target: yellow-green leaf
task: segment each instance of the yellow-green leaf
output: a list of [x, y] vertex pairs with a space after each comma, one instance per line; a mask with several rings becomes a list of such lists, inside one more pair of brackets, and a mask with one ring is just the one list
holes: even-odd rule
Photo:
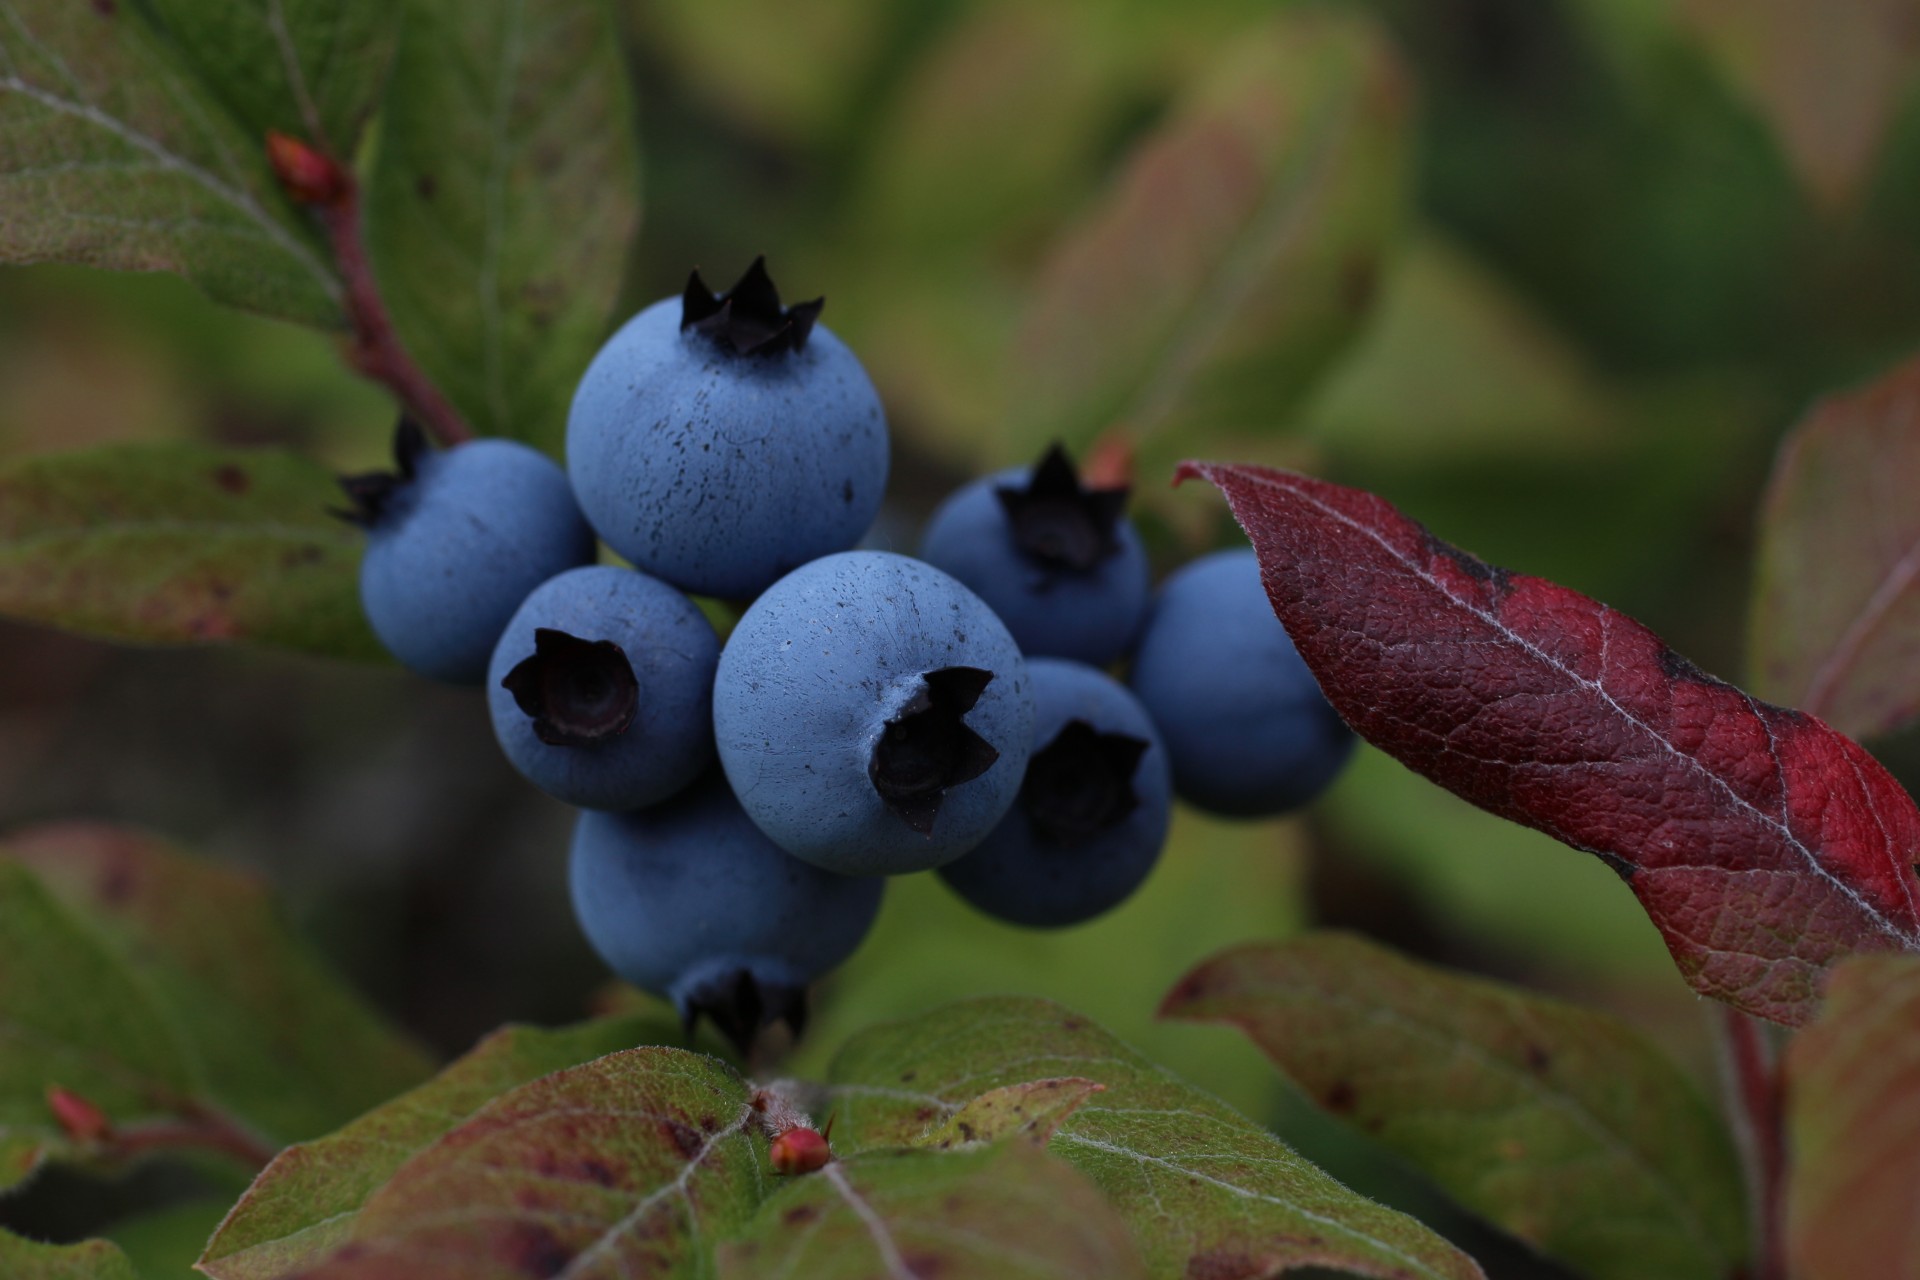
[[472, 0], [455, 4], [411, 0], [385, 103], [367, 211], [369, 242], [380, 283], [405, 347], [480, 433], [514, 436], [558, 453], [573, 389], [606, 332], [639, 212], [634, 106], [609, 6], [599, 0]]
[[250, 134], [230, 117], [149, 27], [143, 5], [117, 0], [0, 0], [0, 207], [0, 263], [65, 262], [128, 271], [168, 270], [187, 277], [219, 302], [311, 324], [340, 324], [341, 287], [311, 228], [285, 200], [265, 159], [264, 135]]
[[1228, 1023], [1242, 1029], [1310, 1097], [1411, 1162], [1461, 1203], [1595, 1280], [1691, 1280], [1734, 1275], [1746, 1249], [1741, 1173], [1729, 1133], [1696, 1086], [1639, 1034], [1609, 1016], [1415, 963], [1354, 935], [1319, 934], [1231, 949], [1194, 970], [1173, 989], [1162, 1009], [1167, 1017]]
[[857, 1151], [867, 1136], [941, 1124], [987, 1090], [1043, 1079], [1072, 1075], [1101, 1083], [1105, 1089], [1064, 1119], [1048, 1147], [1092, 1179], [1128, 1222], [1152, 1274], [1162, 1276], [1221, 1274], [1266, 1275], [1299, 1266], [1328, 1266], [1377, 1277], [1467, 1280], [1482, 1275], [1476, 1264], [1422, 1224], [1354, 1194], [1233, 1109], [1163, 1072], [1087, 1020], [1045, 1000], [991, 997], [947, 1006], [856, 1035], [836, 1058], [829, 1076], [837, 1129]]
[[356, 577], [364, 535], [328, 513], [342, 502], [332, 474], [319, 464], [288, 453], [171, 443], [114, 445], [78, 452], [26, 457], [0, 466], [0, 614], [118, 640], [159, 644], [246, 643], [373, 660], [383, 657], [360, 607]]

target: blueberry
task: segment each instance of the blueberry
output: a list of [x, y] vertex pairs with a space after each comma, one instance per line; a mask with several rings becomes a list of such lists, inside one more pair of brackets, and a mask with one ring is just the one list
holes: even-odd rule
[[1179, 570], [1162, 585], [1134, 656], [1129, 683], [1161, 732], [1170, 758], [1176, 792], [1195, 806], [1227, 817], [1273, 816], [1302, 806], [1321, 792], [1337, 775], [1353, 751], [1354, 737], [1327, 702], [1273, 611], [1260, 580], [1257, 561], [1252, 550], [1229, 550], [1202, 557]]
[[527, 594], [548, 577], [596, 558], [595, 538], [575, 505], [563, 471], [547, 457], [524, 445], [499, 439], [474, 440], [443, 451], [432, 451], [415, 425], [403, 421], [394, 441], [398, 471], [346, 477], [341, 482], [354, 506], [345, 516], [367, 528], [368, 540], [360, 571], [361, 602], [375, 634], [400, 663], [421, 674], [454, 683], [477, 684], [483, 680], [499, 634]]
[[856, 358], [833, 334], [815, 324], [819, 302], [783, 308], [760, 259], [726, 295], [713, 296], [694, 273], [684, 297], [657, 302], [627, 322], [596, 355], [575, 395], [566, 439], [569, 473], [585, 515], [609, 546], [638, 567], [689, 591], [731, 599], [749, 599], [787, 571], [818, 556], [850, 548], [861, 538], [878, 510], [889, 464], [886, 430], [879, 398]]
[[683, 594], [652, 577], [628, 569], [596, 566], [575, 569], [552, 578], [529, 595], [502, 633], [489, 670], [489, 706], [496, 735], [510, 762], [541, 789], [569, 803], [592, 809], [637, 809], [667, 798], [694, 780], [713, 759], [710, 694], [720, 643], [709, 620]]
[[744, 613], [722, 651], [714, 685], [714, 719], [719, 757], [747, 813], [783, 849], [820, 867], [848, 874], [896, 874], [939, 866], [972, 848], [998, 823], [1016, 797], [1028, 752], [1034, 710], [1024, 662], [1008, 631], [979, 598], [949, 576], [916, 560], [887, 552], [857, 551], [822, 557], [779, 580]]
[[1146, 711], [1121, 683], [1095, 668], [1066, 660], [1035, 658], [1027, 663], [1036, 709], [1033, 745], [1018, 803], [977, 848], [939, 870], [943, 879], [973, 906], [1002, 920], [1033, 927], [1065, 926], [1094, 918], [1128, 898], [1149, 875], [1165, 843], [1170, 820], [1171, 781], [1166, 752]]
[[1150, 594], [1148, 559], [1130, 522], [1123, 517], [1126, 488], [1084, 489], [1067, 454], [1056, 444], [1033, 469], [1014, 469], [967, 485], [949, 497], [935, 513], [921, 542], [921, 558], [948, 572], [981, 595], [1005, 623], [1026, 654], [1071, 658], [1097, 666], [1113, 662], [1128, 649], [1146, 612]]
[[758, 1029], [779, 1018], [799, 1032], [805, 1016], [804, 987], [849, 957], [868, 932], [878, 911], [884, 881], [839, 876], [794, 859], [770, 842], [744, 814], [725, 781], [715, 770], [679, 796], [654, 808], [632, 813], [583, 812], [575, 825], [570, 854], [570, 889], [576, 916], [591, 945], [624, 981], [673, 1001], [687, 1023], [707, 1015], [744, 1050]]

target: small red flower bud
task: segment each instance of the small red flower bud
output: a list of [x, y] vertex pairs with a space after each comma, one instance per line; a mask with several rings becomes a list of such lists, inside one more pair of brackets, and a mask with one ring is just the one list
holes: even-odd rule
[[792, 1175], [816, 1172], [832, 1159], [831, 1151], [826, 1137], [811, 1128], [795, 1127], [782, 1132], [772, 1142], [770, 1149], [771, 1164], [775, 1172], [784, 1175]]
[[96, 1104], [73, 1092], [58, 1086], [50, 1086], [46, 1093], [47, 1103], [55, 1118], [69, 1138], [82, 1143], [93, 1143], [103, 1140], [111, 1131], [111, 1122], [107, 1116]]
[[305, 142], [277, 131], [268, 131], [266, 147], [271, 166], [284, 188], [293, 199], [304, 204], [329, 205], [339, 202], [347, 190], [347, 175], [337, 163]]

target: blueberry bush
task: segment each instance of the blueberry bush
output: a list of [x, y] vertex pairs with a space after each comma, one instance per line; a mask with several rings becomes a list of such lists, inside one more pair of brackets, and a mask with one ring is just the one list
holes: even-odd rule
[[1920, 503], [1920, 47], [1910, 0], [1825, 7], [1695, 0], [1061, 0], [0, 0], [0, 967], [0, 1275], [36, 1280], [634, 1277], [1270, 1277], [1873, 1280], [1920, 1276]]

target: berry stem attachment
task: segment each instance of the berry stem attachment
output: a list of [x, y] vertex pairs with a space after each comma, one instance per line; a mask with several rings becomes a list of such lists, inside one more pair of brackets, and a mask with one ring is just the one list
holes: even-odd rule
[[344, 290], [343, 306], [352, 331], [347, 351], [348, 362], [363, 376], [388, 388], [409, 414], [419, 421], [439, 445], [446, 447], [472, 439], [475, 434], [454, 405], [404, 348], [383, 300], [365, 245], [359, 181], [351, 168], [305, 142], [271, 131], [266, 141], [269, 160], [290, 198], [312, 209], [325, 236]]
[[1722, 1032], [1736, 1130], [1743, 1140], [1743, 1152], [1747, 1165], [1755, 1259], [1750, 1272], [1755, 1280], [1785, 1280], [1781, 1211], [1786, 1165], [1782, 1079], [1759, 1022], [1735, 1008], [1720, 1009]]

